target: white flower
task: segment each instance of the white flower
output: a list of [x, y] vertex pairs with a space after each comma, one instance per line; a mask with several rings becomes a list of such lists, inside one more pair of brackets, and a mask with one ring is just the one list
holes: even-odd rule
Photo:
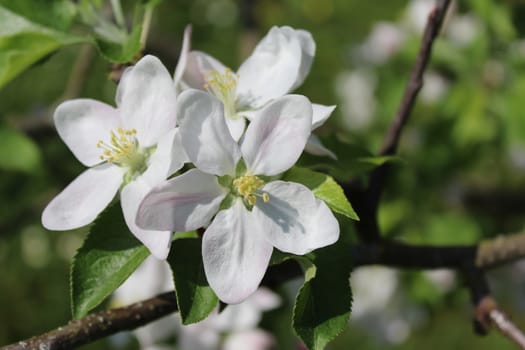
[[[231, 137], [223, 115], [221, 102], [209, 94], [196, 90], [187, 90], [180, 95], [177, 110], [180, 121], [180, 132], [182, 143], [190, 160], [195, 164], [196, 168], [155, 187], [145, 198], [138, 211], [137, 222], [140, 227], [159, 230], [190, 231], [207, 225], [217, 212], [217, 214], [204, 233], [202, 250], [205, 272], [209, 283], [220, 299], [228, 303], [239, 303], [255, 291], [265, 273], [274, 246], [282, 251], [297, 254], [305, 254], [317, 248], [334, 243], [339, 237], [338, 222], [324, 202], [316, 198], [310, 190], [301, 184], [281, 181], [270, 181], [271, 176], [279, 175], [294, 165], [302, 152], [310, 134], [312, 111], [311, 103], [304, 96], [290, 95], [277, 99], [260, 110], [248, 127], [240, 145]], [[219, 211], [224, 199], [232, 205]]]
[[[244, 131], [246, 124], [245, 118], [252, 120], [256, 111], [275, 99], [283, 96], [302, 84], [310, 70], [316, 50], [316, 45], [310, 33], [304, 30], [297, 30], [287, 26], [281, 27], [272, 27], [268, 33], [255, 48], [251, 56], [246, 59], [235, 74], [216, 59], [200, 51], [190, 51], [186, 58], [179, 63], [177, 71], [184, 71], [180, 84], [184, 87], [205, 90], [217, 97], [223, 103], [227, 126], [231, 134], [236, 141], [240, 139]], [[323, 124], [336, 107], [313, 104], [312, 131]], [[310, 153], [335, 157], [333, 153], [320, 144], [319, 140], [312, 135], [306, 149]]]
[[131, 231], [157, 258], [166, 259], [171, 242], [171, 231], [155, 232], [138, 228], [134, 221], [139, 203], [152, 187], [165, 179], [182, 166], [184, 159], [179, 137], [176, 129], [175, 90], [169, 73], [158, 59], [152, 56], [145, 56], [133, 67], [127, 70], [118, 86], [116, 100], [117, 108], [94, 100], [82, 99], [67, 101], [59, 105], [54, 115], [54, 119], [57, 132], [79, 161], [89, 168], [80, 175], [49, 203], [42, 214], [42, 222], [45, 227], [52, 230], [67, 230], [77, 228], [91, 223], [97, 216], [112, 200], [120, 189], [121, 204], [126, 222]]

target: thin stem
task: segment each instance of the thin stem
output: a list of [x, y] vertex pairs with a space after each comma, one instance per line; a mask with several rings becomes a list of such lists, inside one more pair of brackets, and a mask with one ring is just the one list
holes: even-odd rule
[[168, 292], [147, 300], [125, 307], [107, 310], [91, 314], [79, 320], [75, 320], [71, 321], [66, 325], [41, 335], [0, 348], [0, 350], [18, 350], [39, 349], [66, 350], [90, 343], [120, 331], [131, 330], [147, 324], [171, 313], [177, 310], [176, 296], [174, 292]]
[[501, 311], [498, 309], [494, 309], [488, 314], [492, 322], [501, 333], [516, 344], [522, 349], [525, 349], [525, 336], [521, 330]]
[[[395, 154], [404, 128], [408, 121], [418, 95], [423, 85], [423, 75], [429, 62], [431, 56], [433, 45], [441, 29], [442, 23], [452, 0], [439, 0], [435, 7], [429, 15], [423, 35], [419, 52], [396, 115], [386, 134], [380, 153], [382, 156]], [[361, 240], [366, 242], [377, 241], [381, 239], [377, 223], [377, 210], [380, 198], [386, 185], [391, 166], [392, 165], [388, 162], [374, 169], [370, 176], [367, 188], [350, 195], [356, 195], [361, 197], [356, 206], [361, 221], [357, 223], [358, 234]]]
[[140, 42], [141, 50], [145, 50], [146, 44], [149, 33], [154, 7], [152, 6], [146, 6], [146, 7], [143, 19], [141, 36], [140, 38]]
[[116, 22], [121, 28], [126, 29], [125, 21], [120, 0], [111, 0], [111, 5]]

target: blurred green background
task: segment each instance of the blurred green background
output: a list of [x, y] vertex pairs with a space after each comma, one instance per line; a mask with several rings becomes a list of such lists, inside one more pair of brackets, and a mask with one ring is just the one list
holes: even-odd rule
[[[467, 0], [455, 2], [446, 20], [425, 78], [426, 83], [402, 139], [399, 155], [380, 209], [380, 224], [384, 235], [412, 243], [429, 244], [467, 244], [500, 234], [522, 230], [525, 208], [525, 10], [523, 1]], [[283, 0], [223, 0], [165, 1], [156, 7], [145, 52], [158, 55], [171, 72], [175, 68], [185, 25], [193, 23], [192, 48], [207, 52], [235, 70], [257, 42], [275, 24], [310, 30], [318, 46], [311, 73], [298, 91], [317, 103], [338, 105], [332, 119], [317, 132], [344, 161], [344, 139], [376, 153], [397, 108], [418, 49], [422, 28], [433, 1]], [[40, 214], [47, 203], [84, 169], [55, 134], [51, 118], [55, 106], [66, 98], [89, 97], [113, 104], [116, 85], [108, 79], [111, 65], [90, 45], [73, 45], [46, 56], [3, 87], [0, 92], [0, 346], [61, 326], [69, 320], [69, 262], [85, 236], [85, 228], [72, 232], [48, 232], [40, 225]], [[472, 307], [461, 277], [450, 271], [399, 271], [373, 267], [356, 270], [353, 275], [354, 311], [347, 330], [328, 347], [332, 349], [406, 349], [439, 348], [514, 349], [513, 345], [496, 332], [481, 338], [472, 333]], [[525, 328], [525, 264], [519, 263], [489, 273], [493, 294], [518, 324]], [[283, 350], [295, 347], [289, 324], [291, 299], [281, 309], [267, 313], [261, 326], [274, 331]], [[103, 340], [84, 349], [137, 348], [136, 343]], [[341, 182], [353, 179], [353, 172], [335, 174]], [[123, 1], [124, 11], [131, 18], [133, 2]], [[106, 6], [101, 3], [100, 14], [110, 17]], [[16, 7], [15, 2], [0, 1], [1, 5]], [[59, 2], [38, 0], [38, 6]], [[81, 35], [83, 27], [74, 25], [73, 30]]]

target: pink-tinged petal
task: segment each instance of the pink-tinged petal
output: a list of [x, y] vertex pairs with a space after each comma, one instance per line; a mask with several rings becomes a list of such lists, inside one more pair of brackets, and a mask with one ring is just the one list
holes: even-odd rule
[[204, 268], [207, 279], [211, 287], [220, 299], [224, 302], [232, 304], [239, 303], [255, 292], [261, 281], [268, 266], [272, 251], [272, 247], [265, 239], [262, 232], [265, 228], [258, 226], [240, 199], [234, 202], [233, 206], [228, 209], [220, 211], [205, 232], [202, 245], [202, 249]]
[[162, 260], [167, 258], [171, 244], [172, 238], [172, 231], [159, 231], [142, 229], [137, 226], [135, 220], [139, 206], [141, 202], [151, 189], [150, 185], [139, 176], [135, 181], [133, 181], [124, 187], [121, 192], [121, 205], [126, 223], [128, 227], [135, 237], [145, 245], [154, 257]]
[[282, 96], [290, 91], [299, 77], [300, 71], [302, 54], [301, 43], [298, 37], [294, 36], [289, 36], [286, 32], [277, 27], [272, 27], [268, 33], [259, 43], [250, 57], [242, 64], [237, 72], [239, 76], [237, 88], [237, 92], [241, 104], [253, 107], [260, 107], [272, 99]]
[[108, 164], [102, 164], [88, 169], [81, 174], [50, 202], [42, 214], [42, 223], [45, 228], [52, 230], [68, 230], [78, 228], [86, 225], [92, 222], [114, 198], [122, 182], [124, 172], [122, 168]]
[[265, 203], [262, 199], [257, 201], [252, 211], [260, 227], [264, 227], [265, 236], [272, 245], [281, 251], [301, 255], [336, 242], [339, 236], [339, 225], [337, 220], [324, 202], [316, 198], [310, 190], [301, 184], [279, 181], [274, 181], [265, 185], [261, 190], [269, 195], [269, 201]]
[[326, 121], [330, 116], [335, 109], [336, 107], [335, 105], [329, 106], [322, 105], [320, 104], [314, 104], [316, 103], [312, 104], [313, 111], [312, 124], [312, 130], [314, 130], [326, 122]]
[[216, 177], [202, 172], [197, 169], [192, 169], [182, 175], [166, 181], [155, 187], [145, 197], [139, 207], [136, 220], [138, 226], [145, 229], [175, 231], [190, 231], [207, 225], [218, 210], [221, 202], [225, 198], [227, 191], [219, 185]]
[[187, 25], [184, 31], [182, 47], [181, 48], [179, 58], [174, 74], [174, 85], [177, 92], [180, 92], [180, 88], [179, 85], [186, 69], [191, 42], [192, 27], [191, 25]]
[[207, 79], [207, 74], [211, 71], [216, 71], [222, 73], [228, 68], [219, 61], [206, 53], [198, 51], [190, 51], [187, 56], [186, 67], [182, 79], [182, 83], [186, 85], [187, 88], [191, 88], [203, 90]]
[[189, 159], [194, 163], [196, 167], [205, 172], [221, 176], [227, 174], [234, 174], [236, 165], [241, 156], [239, 148], [237, 144], [232, 137], [226, 123], [221, 102], [208, 93], [192, 89], [183, 92], [179, 97], [177, 108], [177, 113], [179, 117], [181, 140]]
[[178, 128], [174, 128], [161, 137], [154, 152], [149, 159], [149, 164], [147, 170], [140, 176], [152, 187], [166, 179], [180, 169], [187, 160], [187, 156], [182, 146], [179, 130]]
[[316, 45], [314, 40], [310, 32], [303, 30], [296, 30], [287, 26], [281, 27], [281, 29], [290, 37], [295, 37], [299, 40], [302, 52], [300, 68], [299, 69], [299, 73], [295, 82], [292, 88], [292, 90], [301, 85], [305, 79], [309, 72], [314, 58], [316, 49]]
[[241, 147], [242, 154], [248, 168], [253, 174], [274, 175], [284, 172], [295, 164], [303, 150], [310, 134], [312, 115], [312, 109], [310, 101], [302, 95], [288, 95], [270, 103], [261, 110], [247, 128]]
[[176, 96], [174, 84], [170, 74], [157, 57], [146, 55], [123, 76], [117, 91], [117, 101], [120, 101], [119, 106], [125, 129], [136, 129], [139, 144], [144, 147], [149, 147], [155, 145], [163, 134], [175, 127], [176, 119]]
[[101, 162], [100, 157], [102, 153], [101, 149], [97, 147], [98, 141], [102, 140], [108, 143], [110, 136], [110, 130], [116, 130], [121, 124], [118, 111], [114, 108], [106, 104], [90, 99], [76, 99], [61, 103], [57, 108], [54, 114], [54, 120], [57, 131], [59, 135], [80, 162], [89, 167], [97, 164]]
[[235, 119], [229, 118], [225, 118], [226, 122], [227, 125], [231, 135], [234, 140], [237, 141], [241, 138], [244, 133], [244, 132], [246, 125], [246, 119], [242, 117], [239, 117]]
[[327, 156], [335, 160], [337, 160], [337, 156], [330, 150], [323, 145], [317, 136], [312, 134], [309, 138], [307, 143], [305, 147], [305, 152], [318, 156]]

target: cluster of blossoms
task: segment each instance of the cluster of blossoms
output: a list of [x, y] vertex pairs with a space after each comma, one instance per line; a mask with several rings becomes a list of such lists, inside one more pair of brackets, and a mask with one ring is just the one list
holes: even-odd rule
[[[280, 176], [293, 166], [305, 149], [313, 154], [334, 156], [310, 133], [329, 117], [335, 106], [314, 105], [304, 96], [287, 94], [303, 82], [310, 68], [315, 52], [315, 43], [308, 32], [287, 27], [273, 27], [235, 74], [217, 60], [201, 52], [189, 51], [189, 35], [187, 31], [181, 57], [173, 78], [157, 58], [147, 55], [126, 71], [117, 89], [116, 108], [93, 100], [79, 99], [65, 102], [58, 107], [54, 116], [56, 127], [60, 136], [78, 159], [89, 168], [52, 200], [43, 213], [42, 222], [47, 229], [66, 230], [90, 224], [119, 192], [124, 217], [131, 232], [160, 260], [168, 257], [173, 231], [189, 231], [206, 227], [201, 245], [205, 272], [210, 285], [221, 300], [227, 303], [240, 303], [256, 290], [267, 268], [274, 247], [284, 252], [301, 255], [335, 242], [339, 235], [339, 225], [329, 208], [302, 184], [282, 181]], [[185, 163], [188, 171], [179, 174]]]

